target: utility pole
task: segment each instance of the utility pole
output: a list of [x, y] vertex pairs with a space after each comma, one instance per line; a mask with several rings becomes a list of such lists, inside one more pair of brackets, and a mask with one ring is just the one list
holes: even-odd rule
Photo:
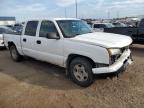
[[119, 18], [119, 11], [117, 11], [117, 18]]
[[76, 19], [78, 16], [78, 4], [77, 0], [75, 0], [76, 10]]
[[108, 13], [108, 19], [110, 19], [110, 11], [108, 11], [107, 15]]
[[65, 18], [67, 18], [67, 9], [65, 7]]

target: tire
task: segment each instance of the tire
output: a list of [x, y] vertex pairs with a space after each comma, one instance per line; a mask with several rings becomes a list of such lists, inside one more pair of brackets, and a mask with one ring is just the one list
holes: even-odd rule
[[84, 58], [75, 58], [70, 64], [70, 69], [69, 67], [70, 71], [70, 75], [72, 80], [77, 84], [83, 87], [87, 87], [91, 85], [93, 83], [94, 79], [94, 77], [92, 71], [92, 65], [90, 61], [88, 59]]
[[10, 54], [13, 61], [18, 62], [20, 62], [22, 59], [22, 57], [18, 52], [15, 45], [10, 46], [10, 47], [9, 51], [10, 49]]

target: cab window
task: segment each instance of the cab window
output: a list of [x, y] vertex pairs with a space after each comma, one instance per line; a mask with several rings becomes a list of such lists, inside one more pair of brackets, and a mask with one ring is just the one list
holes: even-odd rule
[[50, 33], [57, 33], [58, 34], [57, 30], [53, 22], [51, 21], [42, 21], [39, 34], [39, 37], [47, 37], [47, 34]]
[[26, 26], [25, 33], [25, 35], [32, 36], [36, 36], [37, 27], [38, 25], [38, 21], [29, 21]]

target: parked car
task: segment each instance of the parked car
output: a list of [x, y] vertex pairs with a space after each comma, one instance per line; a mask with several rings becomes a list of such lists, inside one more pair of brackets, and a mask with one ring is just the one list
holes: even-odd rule
[[21, 33], [23, 29], [23, 25], [21, 24], [15, 24], [12, 29], [17, 32]]
[[1, 26], [0, 27], [0, 49], [6, 47], [4, 45], [3, 34], [5, 33], [9, 33], [13, 32], [9, 27]]
[[115, 27], [110, 23], [96, 23], [92, 25], [92, 29], [93, 28], [95, 32], [104, 32], [105, 27], [106, 28], [110, 28]]
[[7, 28], [13, 29], [13, 25], [6, 25], [6, 27], [9, 27]]
[[127, 25], [123, 23], [117, 22], [111, 23], [115, 26], [113, 27], [127, 27]]
[[84, 87], [88, 86], [92, 84], [94, 80], [94, 74], [115, 73], [119, 70], [124, 69], [131, 63], [131, 52], [129, 46], [132, 42], [131, 38], [126, 36], [107, 33], [94, 33], [89, 26], [82, 21], [78, 19], [70, 18], [53, 18], [55, 19], [33, 20], [27, 21], [24, 26], [23, 31], [21, 35], [7, 34], [4, 35], [4, 40], [5, 44], [10, 51], [11, 57], [14, 61], [21, 61], [23, 56], [28, 56], [34, 58], [38, 60], [45, 61], [62, 67], [66, 68], [66, 74], [70, 76], [73, 81], [77, 84]]
[[135, 44], [136, 43], [144, 44], [144, 19], [143, 19], [139, 22], [138, 22], [136, 27], [119, 27], [109, 28], [105, 28], [104, 32], [113, 33], [120, 34], [124, 35], [131, 36]]

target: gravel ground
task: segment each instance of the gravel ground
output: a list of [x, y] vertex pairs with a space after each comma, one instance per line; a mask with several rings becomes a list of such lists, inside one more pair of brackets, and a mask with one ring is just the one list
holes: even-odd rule
[[25, 60], [21, 63], [17, 63], [13, 62], [10, 58], [9, 52], [5, 50], [0, 50], [0, 108], [144, 108], [144, 46], [140, 45], [134, 45], [132, 48], [134, 60], [134, 64], [128, 67], [125, 73], [121, 74], [119, 78], [115, 77], [111, 79], [109, 78], [98, 78], [91, 86], [87, 88], [83, 88], [76, 85], [67, 78], [65, 77], [64, 70], [60, 68], [53, 65], [29, 59]]

